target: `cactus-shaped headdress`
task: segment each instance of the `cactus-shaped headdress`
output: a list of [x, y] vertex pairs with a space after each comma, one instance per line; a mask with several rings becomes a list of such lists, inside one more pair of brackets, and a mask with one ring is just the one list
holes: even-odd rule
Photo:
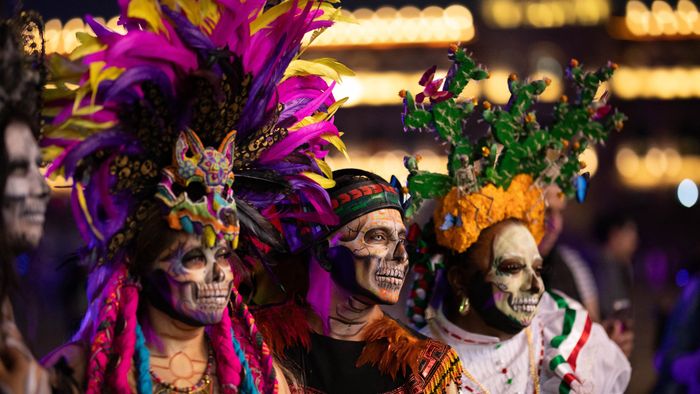
[[441, 80], [433, 81], [435, 68], [429, 69], [420, 82], [426, 89], [414, 98], [410, 92], [402, 92], [405, 110], [403, 116], [404, 130], [424, 130], [436, 133], [448, 148], [448, 175], [419, 170], [416, 158], [406, 157], [405, 164], [409, 170], [408, 187], [412, 197], [414, 211], [424, 199], [437, 199], [439, 203], [434, 215], [435, 228], [438, 244], [458, 252], [463, 252], [476, 240], [483, 229], [504, 219], [515, 218], [526, 223], [538, 242], [544, 232], [542, 188], [547, 185], [556, 183], [568, 197], [583, 191], [579, 172], [583, 166], [578, 157], [586, 147], [604, 141], [611, 129], [621, 129], [624, 116], [602, 100], [595, 100], [595, 95], [601, 83], [610, 78], [616, 67], [612, 62], [594, 72], [585, 71], [576, 59], [570, 62], [567, 73], [575, 88], [575, 96], [570, 99], [565, 96], [556, 104], [551, 124], [544, 126], [538, 122], [533, 105], [549, 84], [549, 80], [522, 81], [512, 74], [507, 81], [511, 97], [506, 107], [495, 107], [485, 101], [480, 116], [490, 126], [486, 136], [476, 139], [465, 128], [476, 111], [476, 101], [458, 101], [459, 95], [471, 80], [483, 80], [489, 74], [471, 58], [463, 48], [453, 46], [448, 53], [453, 63], [440, 90]]
[[[522, 81], [512, 74], [507, 81], [511, 96], [506, 106], [496, 107], [483, 101], [483, 111], [478, 111], [476, 100], [459, 101], [459, 96], [469, 82], [488, 78], [488, 72], [474, 61], [465, 49], [453, 45], [448, 55], [452, 63], [445, 80], [434, 80], [435, 67], [428, 70], [420, 81], [425, 90], [414, 97], [410, 92], [401, 91], [404, 101], [403, 123], [406, 131], [429, 131], [447, 147], [449, 173], [443, 174], [420, 171], [416, 157], [406, 157], [404, 163], [409, 170], [408, 185], [412, 202], [409, 213], [413, 213], [426, 198], [438, 201], [430, 228], [412, 228], [408, 236], [416, 243], [416, 253], [411, 258], [417, 277], [409, 302], [408, 314], [416, 326], [423, 326], [425, 322], [423, 314], [432, 297], [432, 284], [442, 265], [438, 246], [454, 253], [464, 252], [477, 240], [482, 230], [501, 221], [511, 218], [523, 221], [538, 243], [544, 234], [544, 186], [557, 184], [564, 194], [582, 201], [587, 190], [588, 174], [579, 174], [584, 165], [578, 158], [587, 146], [603, 142], [611, 130], [621, 130], [625, 116], [607, 104], [605, 94], [600, 100], [595, 97], [600, 85], [611, 77], [616, 67], [612, 62], [595, 71], [585, 71], [577, 60], [570, 60], [565, 76], [573, 83], [574, 97], [563, 96], [555, 105], [551, 123], [543, 127], [538, 121], [533, 105], [549, 84], [549, 80]], [[476, 122], [478, 116], [490, 126], [485, 136], [477, 138], [470, 134], [467, 122]]]

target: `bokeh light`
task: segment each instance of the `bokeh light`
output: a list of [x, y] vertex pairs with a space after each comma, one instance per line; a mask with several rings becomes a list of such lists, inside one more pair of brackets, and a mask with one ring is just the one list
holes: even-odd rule
[[694, 206], [698, 199], [698, 188], [695, 182], [689, 179], [683, 179], [678, 186], [677, 192], [677, 196], [680, 203], [684, 206], [689, 208]]

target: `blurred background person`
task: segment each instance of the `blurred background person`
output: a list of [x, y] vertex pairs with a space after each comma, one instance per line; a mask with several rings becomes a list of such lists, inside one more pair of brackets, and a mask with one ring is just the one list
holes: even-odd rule
[[539, 250], [544, 259], [542, 278], [547, 289], [554, 289], [560, 291], [581, 303], [587, 310], [594, 321], [599, 321], [598, 292], [593, 274], [588, 264], [576, 250], [558, 241], [564, 227], [564, 212], [567, 202], [558, 186], [552, 185], [544, 190], [545, 202], [545, 234], [539, 245]]
[[42, 58], [26, 54], [23, 49], [25, 35], [31, 28], [40, 29], [41, 23], [38, 19], [21, 20], [17, 18], [0, 21], [0, 202], [3, 221], [0, 227], [0, 302], [2, 309], [0, 316], [0, 389], [4, 392], [25, 392], [29, 393], [48, 392], [48, 375], [42, 371], [26, 345], [15, 323], [14, 311], [9, 296], [16, 284], [15, 259], [37, 247], [43, 235], [44, 216], [49, 196], [49, 188], [39, 170], [41, 156], [36, 139], [40, 126], [39, 118], [40, 96], [42, 82], [36, 61]]
[[624, 212], [617, 211], [600, 216], [595, 227], [595, 235], [599, 243], [599, 248], [594, 270], [598, 288], [601, 317], [603, 324], [611, 337], [622, 349], [629, 358], [633, 348], [634, 336], [634, 330], [632, 294], [634, 280], [633, 267], [633, 258], [637, 249], [638, 239], [637, 225], [633, 218]]
[[684, 287], [684, 290], [679, 298], [667, 323], [661, 346], [654, 361], [659, 374], [658, 380], [653, 392], [657, 394], [686, 393], [700, 393], [700, 331], [700, 283], [700, 259], [696, 258], [691, 266], [695, 273]]

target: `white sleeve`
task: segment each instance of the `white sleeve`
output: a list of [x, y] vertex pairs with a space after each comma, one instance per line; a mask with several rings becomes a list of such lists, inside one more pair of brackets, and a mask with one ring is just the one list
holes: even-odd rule
[[631, 375], [631, 367], [628, 360], [619, 348], [608, 336], [600, 324], [594, 323], [588, 341], [579, 354], [579, 362], [576, 373], [583, 383], [582, 392], [601, 394], [613, 394], [624, 393], [629, 383]]

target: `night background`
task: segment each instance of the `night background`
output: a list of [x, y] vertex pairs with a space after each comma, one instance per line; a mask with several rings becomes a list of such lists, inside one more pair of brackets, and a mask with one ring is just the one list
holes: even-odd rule
[[[402, 155], [421, 153], [426, 169], [444, 170], [444, 154], [431, 135], [402, 132], [399, 89], [407, 88], [416, 93], [421, 73], [435, 63], [443, 76], [448, 66], [447, 49], [449, 43], [459, 41], [473, 52], [475, 59], [491, 70], [491, 78], [472, 87], [473, 95], [499, 105], [508, 100], [506, 77], [514, 71], [522, 78], [547, 76], [553, 80], [551, 90], [537, 106], [538, 114], [545, 120], [554, 102], [566, 91], [563, 72], [571, 57], [594, 69], [611, 59], [621, 66], [608, 86], [612, 104], [629, 117], [622, 132], [612, 134], [607, 143], [584, 158], [592, 175], [588, 198], [582, 205], [571, 201], [565, 213], [564, 241], [590, 257], [597, 244], [592, 231], [598, 216], [620, 211], [634, 218], [640, 236], [634, 260], [634, 287], [635, 349], [631, 358], [633, 373], [628, 393], [649, 393], [655, 381], [654, 357], [667, 317], [684, 288], [700, 270], [700, 245], [697, 227], [700, 222], [700, 204], [696, 204], [700, 168], [700, 5], [691, 1], [520, 0], [452, 1], [372, 1], [348, 0], [342, 5], [358, 19], [359, 25], [340, 24], [327, 31], [307, 54], [308, 58], [335, 57], [355, 71], [356, 77], [345, 77], [335, 97], [351, 96], [348, 104], [337, 113], [336, 122], [349, 149], [350, 163], [336, 153], [329, 160], [332, 167], [362, 167], [387, 177], [394, 173], [405, 181]], [[70, 338], [85, 307], [82, 269], [71, 262], [70, 255], [81, 243], [72, 223], [67, 194], [55, 188], [40, 256], [26, 256], [18, 262], [23, 292], [17, 296], [24, 308], [17, 308], [18, 317], [37, 355], [41, 356]], [[24, 1], [25, 8], [38, 10], [47, 22], [47, 50], [61, 52], [71, 49], [73, 33], [85, 28], [77, 18], [88, 14], [109, 20], [117, 15], [116, 1]]]

